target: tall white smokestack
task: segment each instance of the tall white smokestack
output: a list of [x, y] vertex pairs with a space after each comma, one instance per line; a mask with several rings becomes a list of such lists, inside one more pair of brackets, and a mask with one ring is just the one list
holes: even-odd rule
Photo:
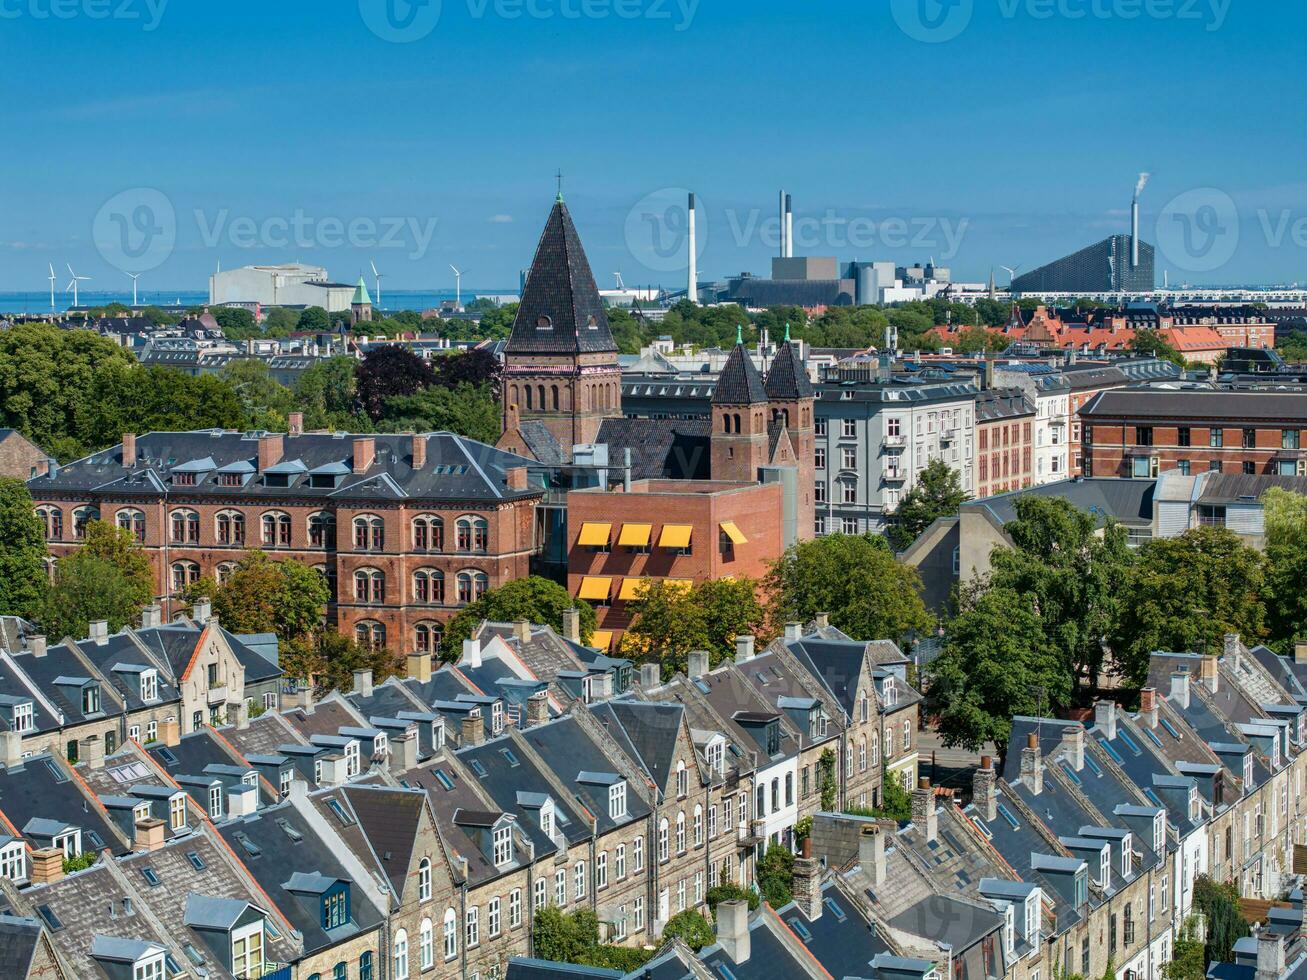
[[1150, 177], [1150, 173], [1144, 172], [1139, 175], [1132, 202], [1131, 218], [1132, 253], [1131, 264], [1132, 268], [1138, 268], [1140, 261], [1139, 216], [1139, 199]]
[[785, 229], [786, 257], [793, 257], [793, 225], [792, 202], [791, 194], [785, 194]]
[[695, 196], [692, 191], [688, 196], [688, 288], [687, 297], [691, 303], [698, 303], [697, 282], [697, 249]]
[[779, 254], [781, 258], [786, 257], [787, 251], [786, 220], [786, 192], [782, 189], [779, 193], [779, 237], [780, 241], [779, 248]]

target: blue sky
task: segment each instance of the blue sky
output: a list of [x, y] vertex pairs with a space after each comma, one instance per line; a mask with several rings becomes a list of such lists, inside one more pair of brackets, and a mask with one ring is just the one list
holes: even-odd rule
[[[685, 263], [680, 208], [685, 187], [698, 192], [703, 276], [767, 270], [778, 188], [794, 194], [800, 253], [950, 264], [959, 278], [982, 280], [998, 264], [1030, 268], [1127, 227], [1131, 191], [1140, 170], [1153, 173], [1142, 199], [1144, 239], [1159, 240], [1172, 282], [1307, 281], [1307, 214], [1300, 37], [1307, 22], [1306, 5], [1235, 0], [949, 0], [872, 0], [866, 3], [664, 0], [443, 0], [438, 13], [397, 0], [0, 0], [7, 152], [0, 160], [0, 289], [43, 290], [51, 261], [64, 280], [68, 261], [97, 288], [131, 286], [123, 271], [142, 271], [143, 288], [204, 289], [213, 267], [298, 259], [327, 266], [335, 278], [353, 281], [375, 258], [390, 288], [452, 288], [451, 262], [467, 270], [465, 288], [512, 288], [535, 243], [562, 168], [565, 193], [602, 284], [620, 269], [628, 283], [683, 284]], [[396, 44], [388, 14], [409, 15], [419, 40]], [[1194, 248], [1186, 232], [1213, 233], [1216, 247]]]

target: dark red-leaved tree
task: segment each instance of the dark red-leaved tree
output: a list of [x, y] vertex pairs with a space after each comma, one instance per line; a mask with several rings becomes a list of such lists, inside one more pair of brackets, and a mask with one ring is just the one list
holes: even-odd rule
[[356, 373], [357, 395], [364, 410], [376, 422], [382, 417], [385, 400], [390, 397], [411, 395], [433, 384], [436, 378], [430, 366], [418, 356], [399, 346], [384, 346], [371, 350], [359, 365]]

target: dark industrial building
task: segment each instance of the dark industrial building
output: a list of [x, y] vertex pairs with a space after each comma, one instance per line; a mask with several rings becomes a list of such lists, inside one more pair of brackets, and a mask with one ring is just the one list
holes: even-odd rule
[[1014, 294], [1132, 292], [1152, 292], [1155, 288], [1154, 246], [1140, 241], [1137, 266], [1132, 263], [1132, 239], [1129, 234], [1116, 235], [1013, 279], [1011, 290]]

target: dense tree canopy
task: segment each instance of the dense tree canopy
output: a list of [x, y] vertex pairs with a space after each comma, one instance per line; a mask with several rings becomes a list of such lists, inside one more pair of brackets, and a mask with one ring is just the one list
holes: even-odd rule
[[388, 345], [372, 349], [365, 357], [356, 372], [357, 392], [363, 409], [374, 421], [382, 419], [387, 399], [399, 396], [412, 395], [434, 383], [435, 375], [428, 363], [403, 347]]
[[830, 623], [851, 636], [861, 640], [886, 639], [901, 642], [910, 631], [927, 631], [933, 623], [922, 601], [919, 574], [896, 560], [883, 536], [854, 536], [837, 534], [795, 544], [773, 565], [765, 584], [773, 600], [771, 614], [778, 625], [790, 621], [808, 622], [820, 612], [830, 613]]
[[480, 599], [463, 608], [448, 624], [444, 635], [446, 655], [454, 660], [460, 655], [462, 641], [471, 637], [476, 628], [482, 621], [505, 622], [529, 621], [534, 624], [551, 626], [558, 633], [563, 633], [563, 615], [569, 609], [576, 608], [580, 615], [581, 642], [588, 642], [596, 623], [594, 609], [587, 603], [575, 601], [564, 587], [553, 581], [539, 576], [529, 576], [511, 581], [500, 587], [489, 591]]
[[0, 478], [0, 614], [33, 618], [38, 615], [45, 600], [47, 583], [45, 565], [47, 551], [42, 523], [34, 512], [32, 499], [24, 482], [13, 478]]
[[1307, 641], [1307, 496], [1276, 487], [1268, 491], [1263, 498], [1266, 518], [1266, 608], [1270, 643], [1279, 653], [1292, 654], [1296, 641]]
[[188, 588], [186, 593], [191, 602], [200, 597], [208, 597], [223, 626], [234, 633], [275, 633], [282, 641], [302, 640], [320, 628], [324, 619], [330, 592], [326, 579], [316, 570], [294, 559], [272, 560], [262, 550], [248, 552], [222, 584], [210, 579], [204, 579]]
[[915, 484], [901, 502], [888, 531], [888, 537], [897, 552], [905, 551], [927, 527], [940, 517], [956, 515], [961, 505], [969, 496], [962, 488], [960, 474], [940, 458], [933, 458], [919, 475]]
[[655, 660], [661, 665], [663, 676], [668, 678], [687, 669], [689, 652], [699, 650], [708, 651], [712, 667], [734, 653], [736, 636], [753, 634], [759, 642], [765, 642], [766, 615], [757, 595], [757, 583], [747, 579], [707, 581], [688, 588], [652, 581], [629, 606], [633, 620], [623, 636], [622, 649], [631, 658]]
[[154, 576], [148, 559], [129, 532], [105, 522], [91, 521], [86, 526], [83, 547], [57, 562], [54, 581], [38, 619], [47, 636], [83, 638], [88, 635], [90, 621], [106, 620], [112, 632], [138, 621], [141, 609], [152, 601], [154, 594]]

